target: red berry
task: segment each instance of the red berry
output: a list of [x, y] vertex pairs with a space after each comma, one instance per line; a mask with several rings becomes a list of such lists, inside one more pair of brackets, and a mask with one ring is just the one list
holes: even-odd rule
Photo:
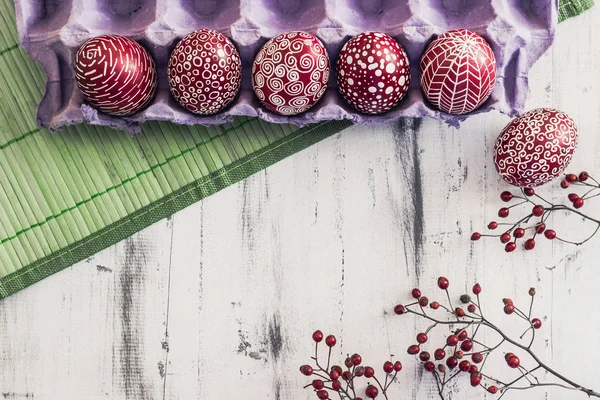
[[429, 361], [424, 364], [424, 369], [429, 372], [434, 372], [435, 370], [435, 364], [433, 362]]
[[428, 338], [427, 334], [420, 332], [416, 337], [417, 342], [421, 344], [426, 343], [428, 339]]
[[393, 372], [393, 366], [392, 362], [388, 361], [386, 361], [383, 365], [383, 371], [387, 374]]
[[348, 381], [352, 378], [352, 374], [351, 372], [347, 370], [342, 373], [342, 379], [346, 381]]
[[474, 363], [477, 364], [481, 363], [483, 360], [483, 355], [480, 353], [474, 353], [471, 358]]
[[498, 391], [499, 390], [497, 386], [493, 385], [488, 388], [488, 392], [492, 394], [496, 394]]
[[473, 286], [472, 290], [475, 295], [479, 295], [480, 294], [482, 289], [481, 285], [477, 283]]
[[326, 390], [321, 390], [317, 391], [317, 397], [321, 400], [325, 400], [329, 398], [328, 393]]
[[458, 344], [459, 340], [457, 336], [455, 335], [450, 335], [446, 340], [447, 345], [450, 346], [455, 346]]
[[419, 357], [421, 361], [425, 362], [430, 360], [430, 356], [429, 352], [424, 351], [420, 353]]
[[369, 366], [367, 366], [364, 371], [364, 375], [366, 378], [370, 378], [373, 377], [375, 372], [373, 368]]
[[498, 223], [495, 221], [491, 221], [488, 225], [488, 229], [493, 230], [494, 230], [498, 227]]
[[534, 195], [535, 193], [534, 189], [532, 188], [525, 188], [523, 191], [525, 195], [530, 197]]
[[535, 245], [535, 240], [532, 238], [525, 240], [524, 248], [527, 250], [531, 250], [534, 249]]
[[516, 238], [522, 238], [525, 234], [525, 230], [522, 228], [516, 228], [513, 233], [513, 236]]
[[331, 371], [331, 373], [329, 375], [332, 380], [336, 380], [339, 379], [339, 378], [341, 374], [336, 371]]
[[481, 238], [481, 234], [478, 232], [473, 232], [471, 236], [471, 240], [473, 241], [477, 241]]
[[510, 242], [505, 245], [505, 251], [508, 252], [513, 252], [516, 248], [516, 243], [512, 242]]
[[339, 365], [335, 365], [331, 367], [332, 372], [336, 372], [338, 375], [338, 376], [342, 374], [343, 370], [342, 369]]
[[560, 183], [561, 188], [565, 189], [569, 187], [569, 182], [566, 180], [561, 181], [561, 185]]
[[472, 364], [470, 367], [468, 372], [472, 374], [472, 373], [477, 372], [479, 371], [477, 366]]
[[569, 183], [572, 183], [577, 181], [578, 179], [577, 175], [573, 174], [567, 174], [565, 178]]
[[473, 342], [470, 340], [466, 340], [461, 343], [461, 350], [465, 351], [467, 352], [472, 350], [473, 346]]
[[520, 361], [518, 357], [513, 355], [507, 361], [508, 366], [515, 369], [519, 367], [520, 365]]
[[458, 307], [455, 310], [455, 312], [456, 316], [460, 317], [464, 317], [465, 316], [465, 312], [462, 308]]
[[462, 359], [464, 357], [464, 353], [462, 351], [458, 350], [459, 351], [455, 351], [454, 356], [455, 356], [459, 359]]
[[477, 371], [471, 373], [470, 380], [471, 386], [476, 387], [480, 385], [481, 381], [481, 373], [480, 375]]
[[500, 197], [502, 201], [507, 202], [511, 201], [513, 197], [512, 193], [508, 191], [505, 191], [501, 193]]
[[473, 313], [475, 313], [476, 309], [476, 306], [473, 304], [469, 304], [467, 308], [468, 312]]
[[539, 217], [543, 215], [544, 211], [544, 207], [540, 205], [535, 205], [532, 210], [532, 214], [535, 216]]
[[347, 368], [351, 368], [353, 366], [352, 359], [349, 357], [346, 358], [344, 363]]
[[439, 348], [435, 350], [434, 355], [435, 360], [441, 360], [445, 358], [446, 354], [445, 350]]
[[328, 335], [325, 340], [326, 344], [328, 347], [332, 347], [335, 346], [336, 342], [337, 342], [335, 336], [333, 335]]
[[434, 301], [435, 302], [430, 303], [430, 307], [435, 310], [437, 310], [439, 308], [440, 304], [438, 302]]
[[401, 315], [405, 313], [406, 311], [406, 310], [404, 306], [399, 304], [394, 307], [394, 311], [397, 315]]
[[579, 175], [579, 180], [582, 181], [587, 181], [589, 177], [589, 176], [588, 172], [584, 171], [582, 171]]
[[354, 354], [353, 356], [352, 354], [351, 360], [353, 365], [356, 366], [360, 365], [362, 362], [362, 357], [358, 354]]
[[449, 280], [445, 277], [442, 276], [438, 278], [438, 287], [443, 290], [444, 290], [448, 289], [449, 285]]
[[456, 333], [459, 341], [463, 341], [468, 338], [468, 334], [466, 330], [461, 330]]
[[509, 358], [513, 356], [515, 356], [515, 354], [511, 352], [507, 353], [505, 355], [505, 361], [508, 361]]
[[451, 356], [453, 357], [449, 357], [446, 361], [446, 365], [450, 368], [452, 369], [455, 368], [458, 364], [459, 362], [457, 357]]
[[438, 371], [443, 374], [444, 373], [446, 372], [446, 366], [442, 364], [438, 364]]
[[425, 296], [424, 296], [419, 299], [419, 305], [422, 307], [426, 307], [428, 305], [429, 301], [427, 297]]
[[502, 300], [505, 305], [508, 305], [509, 304], [513, 305], [513, 301], [511, 299], [507, 298], [503, 298]]
[[508, 304], [504, 306], [504, 313], [508, 315], [512, 314], [514, 311], [514, 305], [510, 304]]
[[338, 380], [331, 382], [332, 389], [335, 391], [339, 391], [341, 389], [341, 385], [339, 381]]
[[420, 349], [421, 348], [417, 345], [411, 345], [410, 347], [409, 345], [407, 352], [411, 355], [415, 355], [419, 353]]
[[541, 222], [537, 224], [536, 223], [535, 230], [537, 234], [541, 234], [545, 231], [546, 227], [547, 226], [543, 223]]
[[573, 202], [580, 197], [579, 196], [579, 195], [575, 193], [570, 193], [568, 196], [569, 201]]
[[554, 230], [550, 229], [549, 229], [545, 231], [544, 234], [547, 239], [552, 240], [556, 238], [556, 232]]
[[574, 201], [573, 200], [573, 204], [574, 208], [578, 209], [584, 206], [584, 200], [581, 198], [579, 198]]
[[418, 299], [421, 297], [421, 292], [418, 288], [414, 288], [411, 292], [413, 298]]
[[303, 375], [308, 376], [312, 375], [313, 371], [313, 368], [309, 365], [303, 365], [300, 367], [300, 371]]
[[370, 385], [366, 388], [365, 392], [366, 396], [373, 399], [377, 397], [378, 395], [378, 391], [377, 387], [373, 386], [374, 385]]
[[502, 208], [500, 208], [498, 212], [498, 216], [501, 218], [506, 218], [508, 217], [510, 212], [508, 208], [504, 207]]
[[401, 362], [397, 361], [396, 361], [393, 366], [394, 371], [399, 372], [402, 370], [402, 366]]
[[319, 330], [318, 330], [314, 332], [312, 336], [313, 340], [317, 343], [321, 342], [323, 339], [323, 333]]
[[355, 369], [355, 376], [360, 377], [362, 377], [364, 374], [365, 368], [361, 366], [360, 366]]
[[506, 232], [500, 236], [500, 239], [501, 243], [506, 243], [510, 241], [511, 240], [511, 236], [510, 233]]
[[324, 386], [324, 382], [322, 380], [318, 379], [314, 380], [313, 379], [312, 386], [317, 390], [321, 390]]
[[463, 372], [468, 372], [470, 368], [471, 365], [469, 361], [467, 360], [462, 360], [459, 365], [459, 369]]
[[540, 329], [542, 325], [542, 321], [538, 318], [535, 318], [531, 320], [532, 324], [535, 330], [536, 329]]

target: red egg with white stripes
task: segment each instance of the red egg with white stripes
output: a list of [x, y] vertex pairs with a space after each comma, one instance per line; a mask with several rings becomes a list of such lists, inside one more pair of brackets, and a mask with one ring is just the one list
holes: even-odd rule
[[84, 97], [92, 106], [105, 113], [118, 116], [129, 116], [146, 107], [152, 99], [156, 90], [157, 82], [156, 66], [148, 51], [135, 41], [125, 37], [116, 35], [102, 35], [88, 40], [78, 50], [74, 63], [76, 82]]
[[261, 49], [256, 56], [252, 68], [252, 85], [256, 95], [263, 105], [269, 110], [281, 115], [296, 115], [309, 109], [317, 103], [326, 90], [330, 72], [330, 61], [326, 50], [322, 42], [316, 37], [308, 33], [299, 31], [292, 31], [277, 36], [268, 41]]
[[391, 37], [383, 33], [375, 32], [366, 32], [358, 35], [346, 42], [338, 56], [337, 65], [337, 79], [339, 91], [347, 102], [359, 111], [368, 114], [381, 114], [396, 106], [408, 91], [410, 80], [410, 65], [407, 55], [401, 45]]
[[422, 91], [432, 105], [446, 113], [459, 115], [468, 113], [480, 107], [488, 98], [492, 92], [496, 78], [496, 62], [494, 54], [490, 46], [486, 40], [477, 34], [465, 29], [459, 29], [446, 32], [433, 41], [427, 48], [422, 57], [420, 66]]
[[209, 115], [217, 113], [227, 107], [234, 99], [240, 89], [242, 77], [242, 70], [241, 59], [237, 50], [231, 41], [221, 33], [210, 29], [201, 29], [187, 35], [177, 44], [170, 57], [168, 67], [168, 79], [171, 92], [174, 97], [186, 110], [199, 115]]

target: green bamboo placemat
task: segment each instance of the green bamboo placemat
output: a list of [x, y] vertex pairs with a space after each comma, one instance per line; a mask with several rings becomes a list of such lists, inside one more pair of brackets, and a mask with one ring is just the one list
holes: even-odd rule
[[[126, 133], [105, 128], [85, 125], [69, 127], [59, 132], [49, 132], [35, 124], [35, 111], [45, 85], [43, 72], [18, 45], [13, 1], [0, 0], [0, 298], [6, 297], [131, 235], [147, 226], [347, 127], [351, 123], [333, 121], [302, 128], [286, 125], [269, 124], [257, 119], [240, 119], [228, 125], [210, 127], [178, 126], [169, 123], [151, 122], [144, 124], [141, 134], [131, 137]], [[594, 4], [589, 0], [562, 1], [559, 13], [561, 20], [580, 13]]]

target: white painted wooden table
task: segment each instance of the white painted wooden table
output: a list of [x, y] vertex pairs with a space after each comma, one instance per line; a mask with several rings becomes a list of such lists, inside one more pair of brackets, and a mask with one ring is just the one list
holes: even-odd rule
[[[127, 240], [0, 303], [0, 399], [313, 399], [315, 395], [301, 386], [308, 382], [297, 370], [312, 354], [311, 332], [316, 329], [339, 336], [339, 356], [360, 351], [365, 361], [378, 367], [393, 352], [406, 366], [396, 387], [390, 390], [392, 399], [435, 399], [434, 383], [405, 352], [424, 322], [391, 314], [394, 304], [409, 299], [409, 291], [416, 283], [431, 296], [436, 294], [435, 279], [442, 274], [450, 278], [456, 297], [478, 280], [483, 285], [485, 305], [495, 320], [511, 329], [514, 320], [501, 314], [501, 298], [507, 296], [527, 302], [527, 288], [536, 286], [540, 295], [536, 314], [545, 321], [535, 348], [542, 358], [583, 385], [600, 389], [600, 347], [599, 278], [600, 236], [581, 248], [539, 240], [535, 252], [518, 251], [508, 256], [497, 241], [469, 242], [471, 230], [483, 228], [501, 205], [497, 194], [506, 187], [495, 173], [491, 156], [494, 140], [509, 118], [494, 113], [472, 117], [457, 131], [431, 119], [377, 127], [354, 127], [316, 145], [149, 228]], [[600, 172], [600, 81], [598, 73], [600, 62], [600, 6], [558, 27], [556, 45], [532, 68], [530, 108], [550, 105], [571, 114], [581, 129], [580, 145], [570, 169]], [[537, 390], [506, 396], [517, 399], [584, 399], [583, 394], [554, 390]], [[481, 399], [484, 394], [464, 381], [455, 387], [452, 399]], [[558, 217], [550, 222], [563, 231], [581, 229], [582, 238], [592, 227]], [[557, 199], [566, 194], [555, 185], [541, 190]], [[586, 209], [600, 216], [600, 200]], [[507, 372], [500, 362], [493, 369]]]

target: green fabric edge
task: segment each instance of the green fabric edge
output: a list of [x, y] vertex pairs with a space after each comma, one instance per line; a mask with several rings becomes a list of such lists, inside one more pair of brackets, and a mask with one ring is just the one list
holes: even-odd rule
[[192, 204], [252, 175], [281, 160], [306, 148], [352, 125], [350, 121], [331, 121], [325, 123], [304, 127], [290, 135], [211, 174], [187, 185], [91, 235], [0, 279], [0, 299], [5, 298], [49, 276], [85, 259]]
[[578, 16], [593, 6], [595, 5], [594, 0], [571, 0], [565, 2], [561, 1], [559, 7], [558, 18], [558, 22], [560, 23], [572, 17]]

